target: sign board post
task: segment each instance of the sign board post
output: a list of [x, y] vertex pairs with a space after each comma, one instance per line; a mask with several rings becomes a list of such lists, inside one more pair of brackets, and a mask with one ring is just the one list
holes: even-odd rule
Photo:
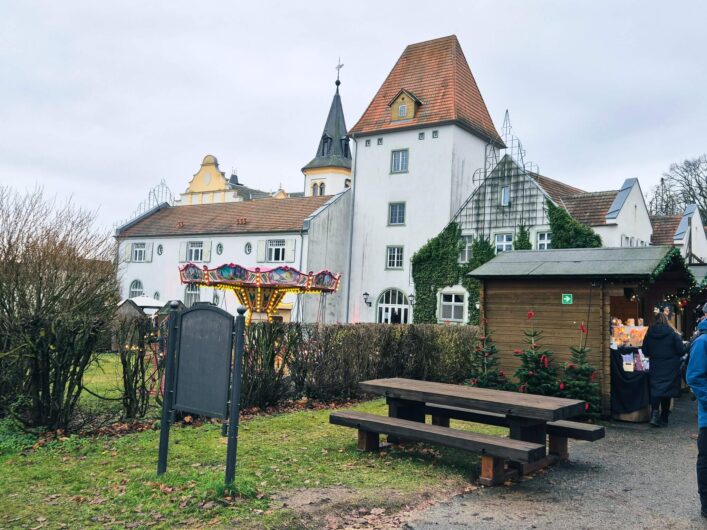
[[177, 324], [178, 308], [178, 303], [173, 300], [170, 304], [168, 331], [168, 338], [166, 352], [165, 382], [164, 386], [163, 405], [162, 416], [160, 426], [160, 438], [158, 460], [157, 474], [160, 475], [166, 471], [167, 465], [167, 457], [172, 406], [174, 379], [174, 372], [175, 350], [177, 342], [178, 322]]
[[562, 294], [562, 304], [565, 305], [572, 305], [573, 303], [573, 294]]
[[238, 315], [236, 318], [236, 346], [232, 380], [231, 385], [231, 396], [229, 414], [227, 446], [227, 454], [225, 478], [225, 482], [226, 486], [231, 486], [235, 479], [235, 471], [237, 460], [237, 450], [240, 404], [241, 385], [244, 347], [245, 315], [245, 307], [239, 307], [237, 311]]
[[[234, 333], [234, 319], [231, 314], [208, 303], [197, 303], [187, 310], [177, 311], [177, 302], [171, 302], [170, 307], [162, 416], [157, 474], [161, 475], [166, 471], [169, 441], [170, 424], [176, 411], [186, 412], [208, 417], [225, 419], [229, 415], [226, 484], [233, 483], [235, 472], [238, 424], [244, 344], [245, 308], [239, 308], [236, 329]], [[234, 334], [237, 338], [235, 357], [233, 353]], [[229, 393], [231, 406], [229, 411]]]

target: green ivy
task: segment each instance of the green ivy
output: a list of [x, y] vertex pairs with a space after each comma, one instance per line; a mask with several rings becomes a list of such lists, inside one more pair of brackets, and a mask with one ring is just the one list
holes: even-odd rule
[[601, 237], [597, 234], [589, 227], [572, 218], [566, 210], [555, 205], [549, 200], [547, 200], [547, 214], [549, 221], [551, 233], [553, 249], [592, 248], [601, 247], [602, 244]]
[[518, 228], [514, 245], [514, 250], [532, 250], [532, 245], [530, 239], [530, 233], [528, 227], [521, 223]]
[[458, 223], [451, 222], [437, 237], [431, 239], [415, 253], [412, 259], [412, 275], [415, 286], [415, 304], [414, 319], [415, 323], [437, 323], [437, 294], [440, 289], [460, 284], [468, 291], [469, 323], [478, 324], [479, 312], [476, 307], [479, 297], [480, 283], [475, 279], [468, 277], [468, 273], [494, 257], [495, 249], [488, 239], [482, 238], [475, 239], [472, 245], [472, 259], [467, 263], [459, 264], [459, 255], [465, 244]]
[[450, 223], [440, 234], [431, 239], [414, 254], [412, 260], [412, 274], [415, 287], [415, 300], [414, 319], [415, 323], [436, 323], [437, 290], [457, 284], [460, 278], [460, 272], [459, 255], [464, 244], [459, 226], [455, 223]]

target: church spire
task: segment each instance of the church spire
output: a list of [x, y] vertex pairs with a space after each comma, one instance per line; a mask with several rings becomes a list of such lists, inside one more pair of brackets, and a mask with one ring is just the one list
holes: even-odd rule
[[315, 156], [302, 170], [304, 171], [316, 168], [351, 168], [351, 155], [342, 105], [339, 90], [341, 82], [339, 73], [343, 65], [339, 59], [337, 67], [336, 91], [333, 98], [323, 132]]

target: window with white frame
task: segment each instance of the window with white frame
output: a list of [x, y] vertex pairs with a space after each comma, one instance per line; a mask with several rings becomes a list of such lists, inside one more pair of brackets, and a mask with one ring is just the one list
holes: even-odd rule
[[266, 240], [266, 257], [268, 262], [285, 262], [285, 239], [276, 239], [274, 240]]
[[401, 104], [398, 108], [398, 117], [403, 118], [407, 116], [407, 105], [405, 104]]
[[502, 207], [510, 206], [510, 186], [502, 186], [499, 191], [499, 202]]
[[388, 289], [379, 296], [377, 304], [377, 322], [391, 324], [404, 324], [408, 323], [410, 314], [410, 308], [407, 296], [403, 292], [396, 289]]
[[408, 159], [409, 153], [407, 149], [403, 149], [401, 150], [396, 150], [392, 151], [391, 164], [391, 173], [400, 173], [408, 171]]
[[551, 238], [551, 232], [537, 232], [537, 244], [536, 246], [537, 250], [548, 250], [552, 249]]
[[187, 261], [192, 262], [198, 262], [203, 261], [203, 256], [204, 246], [202, 241], [191, 241], [187, 243]]
[[388, 246], [387, 249], [386, 264], [386, 268], [391, 269], [403, 269], [403, 246]]
[[496, 234], [495, 238], [496, 252], [498, 253], [513, 250], [513, 233], [506, 233], [504, 234]]
[[463, 236], [464, 245], [460, 251], [459, 262], [462, 263], [468, 263], [471, 259], [473, 254], [472, 249], [474, 238], [473, 236]]
[[389, 203], [389, 212], [388, 225], [401, 225], [405, 224], [405, 202], [397, 202], [395, 203]]
[[187, 308], [192, 306], [195, 303], [200, 301], [200, 289], [198, 285], [188, 284], [185, 289], [184, 304]]
[[145, 262], [146, 258], [146, 243], [132, 243], [132, 262]]
[[465, 294], [464, 293], [440, 293], [440, 320], [444, 321], [464, 323]]
[[145, 295], [144, 294], [144, 290], [142, 282], [137, 279], [132, 281], [129, 288], [129, 293], [128, 298], [133, 298]]

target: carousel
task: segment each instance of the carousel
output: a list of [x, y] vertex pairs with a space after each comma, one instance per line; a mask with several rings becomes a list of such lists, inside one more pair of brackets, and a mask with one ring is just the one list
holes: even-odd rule
[[337, 291], [340, 281], [340, 275], [326, 270], [315, 273], [304, 273], [291, 267], [285, 266], [273, 268], [257, 268], [251, 269], [235, 264], [224, 264], [216, 268], [210, 269], [206, 266], [200, 267], [191, 262], [180, 269], [180, 278], [182, 283], [233, 291], [240, 303], [248, 309], [248, 322], [250, 322], [254, 314], [265, 314], [271, 323], [286, 293], [305, 294], [319, 294], [323, 296]]

